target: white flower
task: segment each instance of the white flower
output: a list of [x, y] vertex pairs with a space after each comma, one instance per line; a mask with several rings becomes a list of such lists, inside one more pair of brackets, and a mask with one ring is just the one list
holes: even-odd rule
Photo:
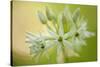
[[[87, 22], [85, 18], [86, 17], [81, 17], [80, 14], [80, 9], [79, 8], [75, 10], [73, 14], [73, 20], [75, 21], [72, 21], [76, 24], [74, 24], [75, 28], [73, 30], [75, 31], [72, 31], [73, 36], [72, 34], [72, 40], [73, 46], [74, 46], [76, 50], [80, 50], [80, 49], [82, 45], [86, 45], [86, 38], [88, 38], [95, 35], [94, 34], [94, 33], [88, 31], [87, 26]], [[76, 19], [77, 20], [74, 20], [74, 16]]]
[[44, 54], [50, 63], [50, 58], [48, 53], [48, 49], [52, 47], [53, 46], [49, 44], [47, 40], [46, 42], [47, 38], [46, 37], [41, 34], [42, 33], [35, 35], [37, 34], [33, 35], [33, 34], [28, 32], [26, 36], [27, 38], [26, 43], [29, 43], [30, 45], [29, 49], [30, 47], [30, 55], [32, 55], [32, 56], [35, 60], [36, 63], [39, 63], [40, 57]]
[[[58, 16], [58, 20], [57, 23], [58, 23], [58, 26], [57, 27], [59, 28], [57, 30], [58, 30], [58, 32], [54, 32], [52, 30], [49, 29], [48, 31], [49, 32], [52, 38], [52, 42], [55, 42], [56, 45], [57, 45], [57, 63], [64, 63], [64, 59], [65, 59], [64, 57], [67, 57], [67, 58], [70, 57], [74, 55], [74, 56], [80, 56], [74, 51], [73, 46], [71, 42], [69, 39], [71, 39], [71, 37], [72, 35], [71, 32], [67, 32], [65, 33], [65, 31], [64, 31], [64, 24], [63, 24], [63, 21], [64, 19], [63, 18], [65, 18], [65, 20], [66, 20], [67, 17], [66, 16], [63, 16], [63, 14], [62, 14]], [[70, 25], [73, 25], [73, 23], [71, 17], [69, 18], [69, 20], [65, 21], [65, 23], [67, 23], [68, 24], [68, 21], [70, 21], [71, 23], [69, 23]], [[69, 31], [71, 30], [72, 31], [71, 29], [73, 29], [74, 28], [69, 26]], [[63, 54], [63, 57], [60, 57], [61, 54]], [[67, 15], [69, 17], [70, 15], [68, 14]], [[67, 24], [66, 26], [68, 26]], [[68, 8], [67, 11], [68, 11]], [[66, 15], [64, 14], [64, 15]]]

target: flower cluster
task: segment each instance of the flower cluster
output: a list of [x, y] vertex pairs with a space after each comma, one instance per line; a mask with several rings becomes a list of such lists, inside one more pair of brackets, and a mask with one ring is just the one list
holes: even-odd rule
[[43, 12], [38, 11], [38, 16], [40, 20], [41, 23], [47, 27], [47, 31], [49, 34], [47, 37], [44, 33], [34, 34], [28, 32], [27, 34], [27, 38], [28, 40], [26, 42], [31, 44], [30, 49], [30, 54], [34, 57], [35, 57], [37, 64], [39, 61], [39, 59], [42, 54], [45, 54], [48, 60], [49, 61], [50, 61], [50, 57], [48, 53], [48, 49], [56, 45], [57, 49], [57, 55], [56, 59], [57, 63], [64, 63], [66, 59], [66, 58], [70, 57], [75, 56], [79, 57], [79, 53], [78, 55], [77, 51], [80, 50], [80, 47], [86, 45], [86, 38], [88, 38], [94, 35], [94, 33], [88, 31], [87, 28], [87, 21], [85, 17], [80, 15], [80, 8], [77, 8], [72, 14], [67, 6], [64, 10], [65, 11], [63, 11], [57, 15], [53, 12], [50, 8], [46, 7], [45, 14], [41, 13]]

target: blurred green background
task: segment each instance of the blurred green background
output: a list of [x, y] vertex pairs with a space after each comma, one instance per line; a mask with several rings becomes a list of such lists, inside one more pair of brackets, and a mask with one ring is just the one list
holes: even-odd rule
[[[26, 31], [36, 33], [41, 31], [45, 29], [43, 25], [40, 22], [37, 16], [37, 11], [39, 10], [44, 12], [46, 6], [50, 7], [53, 11], [55, 11], [56, 14], [58, 14], [63, 11], [66, 6], [68, 6], [70, 9], [72, 13], [76, 8], [80, 8], [81, 12], [81, 15], [85, 16], [88, 20], [88, 30], [95, 33], [95, 36], [91, 37], [86, 40], [87, 42], [87, 46], [83, 46], [79, 53], [80, 55], [81, 56], [77, 58], [75, 57], [69, 58], [67, 62], [66, 60], [66, 63], [78, 62], [82, 62], [95, 61], [97, 60], [97, 6], [92, 5], [88, 5], [70, 4], [54, 3], [50, 3], [36, 2], [30, 2], [26, 1], [28, 2], [22, 1], [13, 1], [12, 4], [13, 4], [12, 7], [13, 7], [12, 11], [13, 15], [12, 19], [13, 25], [13, 42], [12, 47], [13, 45], [12, 50], [12, 64], [15, 65], [34, 65], [34, 60], [33, 62], [32, 58], [29, 53], [29, 49], [28, 47], [29, 45], [25, 43], [25, 33]], [[55, 64], [56, 62], [56, 49], [55, 47], [51, 49], [50, 50], [50, 54], [49, 52], [51, 59], [51, 64]], [[40, 61], [41, 60], [39, 64], [48, 64], [47, 59], [45, 59], [45, 56], [41, 56], [41, 57]]]

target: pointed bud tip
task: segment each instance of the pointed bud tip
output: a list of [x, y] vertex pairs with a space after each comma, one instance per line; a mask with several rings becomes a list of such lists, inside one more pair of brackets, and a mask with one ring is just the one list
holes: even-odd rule
[[42, 24], [46, 24], [47, 22], [47, 20], [45, 16], [42, 12], [38, 11], [38, 16], [40, 20], [42, 23]]

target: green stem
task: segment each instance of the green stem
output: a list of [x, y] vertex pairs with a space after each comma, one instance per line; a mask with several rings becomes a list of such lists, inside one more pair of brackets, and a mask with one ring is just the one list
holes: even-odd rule
[[65, 54], [64, 46], [62, 42], [61, 43], [60, 41], [61, 45], [57, 45], [57, 63], [64, 63], [66, 59]]
[[64, 59], [64, 63], [66, 60], [66, 56], [65, 51], [65, 47], [63, 43], [64, 42], [61, 42], [63, 54]]
[[42, 54], [42, 52], [40, 52], [39, 55], [38, 54], [35, 58], [35, 62], [36, 64], [40, 63], [40, 57]]
[[56, 21], [52, 21], [53, 23], [53, 25], [56, 31], [57, 34], [58, 32], [58, 31], [57, 27], [55, 23], [56, 23]]
[[49, 29], [54, 32], [54, 31], [48, 24], [48, 22], [46, 25], [48, 29]]

